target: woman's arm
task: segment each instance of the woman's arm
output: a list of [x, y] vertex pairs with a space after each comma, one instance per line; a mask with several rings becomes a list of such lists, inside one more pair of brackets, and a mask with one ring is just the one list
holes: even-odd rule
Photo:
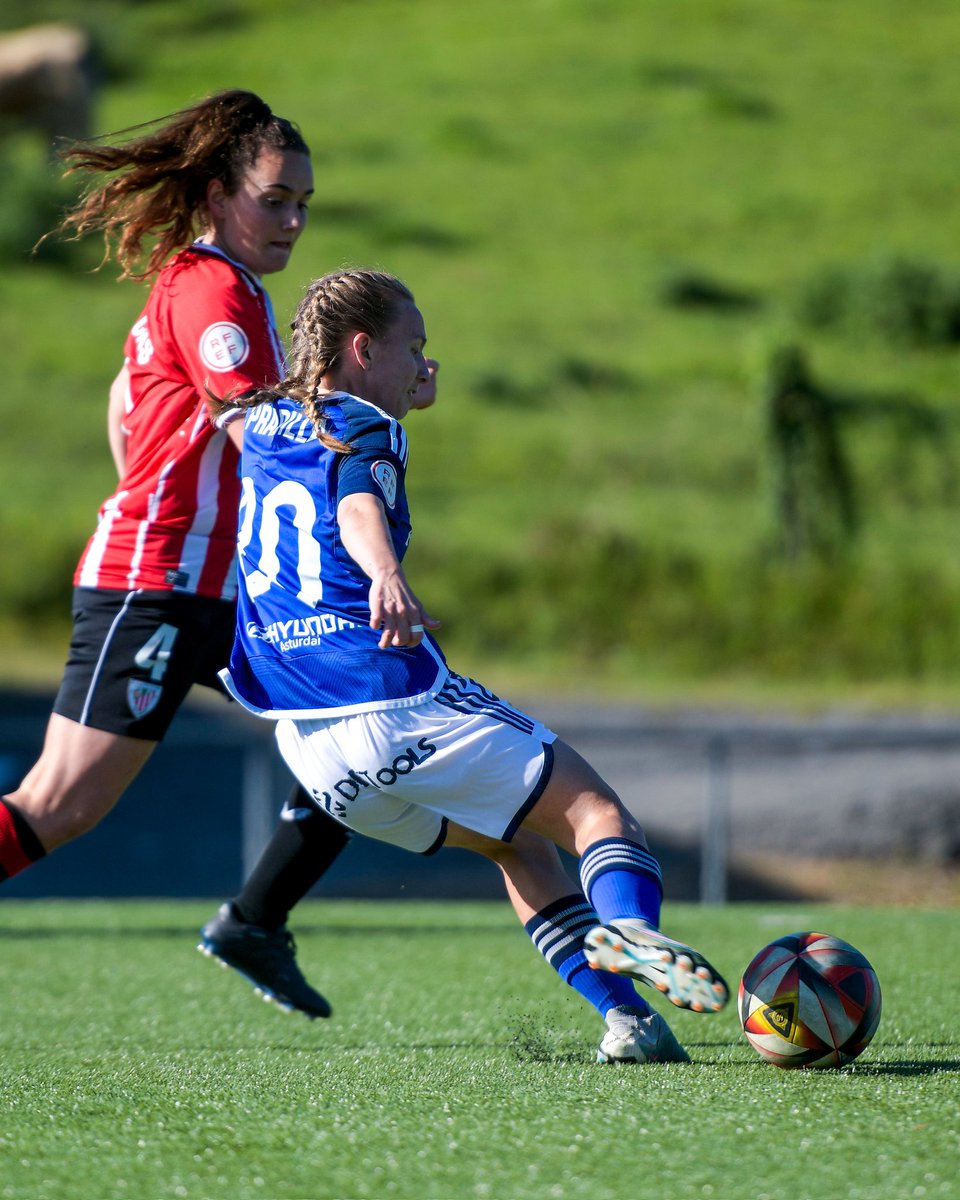
[[344, 498], [337, 507], [337, 518], [343, 544], [348, 553], [370, 579], [369, 603], [371, 611], [370, 628], [383, 631], [378, 645], [384, 649], [393, 646], [412, 646], [420, 643], [424, 629], [438, 629], [441, 623], [428, 615], [406, 581], [401, 565], [394, 551], [383, 505], [378, 498], [369, 493], [354, 493]]
[[123, 424], [129, 392], [129, 381], [128, 370], [125, 363], [110, 386], [107, 419], [107, 430], [108, 442], [118, 475], [121, 479], [125, 472], [126, 456], [127, 434]]
[[228, 414], [227, 419], [217, 422], [217, 427], [225, 432], [238, 451], [242, 453], [243, 445], [244, 413], [241, 409]]

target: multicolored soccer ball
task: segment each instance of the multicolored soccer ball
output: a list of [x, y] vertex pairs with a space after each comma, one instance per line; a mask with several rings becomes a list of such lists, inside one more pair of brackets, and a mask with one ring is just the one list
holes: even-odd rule
[[850, 944], [826, 934], [812, 931], [783, 936], [762, 949], [748, 965], [739, 985], [738, 1016], [747, 1040], [760, 1055], [781, 1068], [814, 1068], [839, 1067], [854, 1060], [867, 1046], [877, 1030], [881, 1013], [881, 992], [877, 975], [868, 960]]

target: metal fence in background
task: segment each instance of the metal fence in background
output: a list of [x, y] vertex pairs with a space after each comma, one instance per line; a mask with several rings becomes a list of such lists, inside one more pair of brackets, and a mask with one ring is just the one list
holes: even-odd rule
[[[740, 864], [741, 856], [762, 855], [910, 858], [939, 863], [960, 861], [960, 720], [943, 717], [833, 715], [810, 720], [708, 713], [665, 714], [583, 704], [545, 705], [532, 701], [526, 705], [585, 756], [638, 816], [664, 866], [668, 897], [713, 903], [770, 896], [770, 880], [755, 879]], [[271, 833], [291, 780], [273, 748], [272, 728], [214, 697], [190, 702], [123, 800], [97, 829], [3, 886], [6, 896], [119, 895], [224, 896], [235, 891]], [[490, 864], [462, 851], [448, 851], [427, 860], [357, 837], [316, 890], [319, 895], [372, 896], [503, 896], [499, 874]], [[14, 787], [40, 750], [50, 696], [0, 693], [0, 786]]]
[[653, 849], [666, 858], [671, 848], [688, 859], [685, 897], [718, 904], [761, 883], [735, 877], [738, 858], [767, 854], [807, 858], [886, 858], [960, 864], [960, 718], [945, 716], [831, 714], [806, 721], [784, 716], [759, 717], [725, 713], [680, 713], [671, 715], [581, 705], [537, 712], [595, 765], [645, 827]]

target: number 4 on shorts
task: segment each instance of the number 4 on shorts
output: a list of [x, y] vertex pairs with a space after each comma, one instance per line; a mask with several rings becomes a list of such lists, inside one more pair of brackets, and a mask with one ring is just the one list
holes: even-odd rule
[[167, 668], [172, 649], [179, 632], [177, 627], [165, 623], [160, 625], [136, 654], [134, 660], [137, 666], [145, 670], [149, 668], [151, 681], [157, 682], [161, 680]]

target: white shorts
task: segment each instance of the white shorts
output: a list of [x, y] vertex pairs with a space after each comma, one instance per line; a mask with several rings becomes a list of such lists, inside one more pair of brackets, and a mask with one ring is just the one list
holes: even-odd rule
[[276, 739], [285, 762], [317, 803], [335, 818], [359, 832], [415, 852], [430, 853], [442, 846], [448, 819], [491, 838], [509, 842], [547, 784], [552, 770], [554, 733], [471, 680], [451, 673], [438, 694], [423, 705], [311, 720], [282, 720], [277, 723]]

